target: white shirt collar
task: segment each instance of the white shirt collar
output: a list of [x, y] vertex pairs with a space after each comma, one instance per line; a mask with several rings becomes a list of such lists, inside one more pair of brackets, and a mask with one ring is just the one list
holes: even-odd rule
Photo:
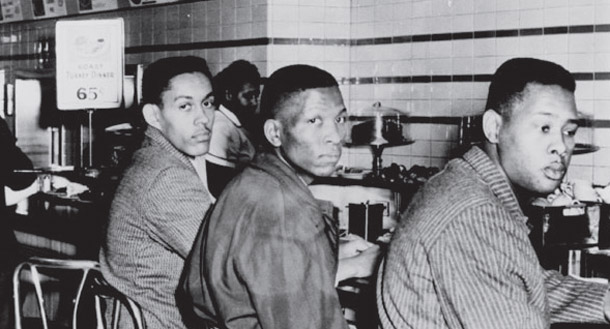
[[208, 186], [207, 173], [206, 165], [205, 156], [200, 156], [193, 158], [189, 158], [203, 184], [204, 184], [205, 190], [212, 201], [212, 203], [215, 203], [216, 201], [215, 197], [213, 196], [209, 190]]
[[221, 106], [217, 109], [226, 116], [235, 126], [240, 127], [241, 127], [241, 124], [239, 120], [236, 115], [223, 105], [219, 105]]

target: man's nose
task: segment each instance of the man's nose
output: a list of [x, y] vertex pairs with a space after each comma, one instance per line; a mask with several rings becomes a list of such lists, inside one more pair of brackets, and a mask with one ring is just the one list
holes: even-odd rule
[[214, 111], [210, 111], [206, 109], [202, 106], [198, 106], [197, 112], [195, 119], [195, 124], [200, 124], [204, 125], [208, 123], [213, 119]]
[[570, 142], [566, 140], [566, 136], [562, 133], [557, 135], [553, 140], [550, 146], [550, 151], [552, 154], [556, 154], [562, 156], [562, 157], [566, 156], [569, 151], [573, 148], [573, 144], [571, 147]]
[[325, 137], [325, 142], [334, 144], [338, 144], [343, 142], [345, 138], [346, 130], [346, 129], [343, 124], [339, 123], [332, 123], [334, 124], [329, 124], [326, 130], [324, 135]]
[[254, 95], [250, 97], [249, 102], [251, 106], [258, 106], [259, 99], [258, 95]]

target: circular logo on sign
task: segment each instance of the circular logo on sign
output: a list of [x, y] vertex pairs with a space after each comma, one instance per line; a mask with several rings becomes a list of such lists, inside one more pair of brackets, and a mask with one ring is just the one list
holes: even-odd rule
[[102, 37], [96, 37], [81, 35], [74, 39], [74, 45], [77, 52], [81, 55], [87, 57], [94, 57], [99, 55], [105, 52], [108, 46], [108, 42]]

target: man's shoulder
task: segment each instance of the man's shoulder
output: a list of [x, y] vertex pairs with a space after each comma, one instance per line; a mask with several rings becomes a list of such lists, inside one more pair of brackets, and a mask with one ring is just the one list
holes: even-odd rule
[[197, 175], [194, 169], [189, 164], [164, 150], [162, 148], [151, 145], [138, 149], [133, 155], [131, 163], [126, 169], [121, 180], [121, 185], [130, 184], [142, 185], [142, 188], [156, 182], [161, 175], [169, 173], [175, 175], [186, 175], [194, 177]]
[[209, 153], [219, 157], [224, 158], [224, 155], [223, 155], [228, 147], [233, 147], [232, 145], [239, 141], [239, 128], [237, 127], [225, 116], [221, 113], [219, 111], [215, 117], [213, 125], [211, 138], [210, 143], [210, 148]]
[[[248, 166], [239, 174], [227, 184], [216, 203], [214, 211], [223, 215], [227, 212], [233, 213], [237, 211], [238, 213], [250, 214], [245, 217], [253, 217], [255, 213], [261, 213], [269, 214], [278, 210], [285, 195], [285, 186], [275, 177], [269, 173], [255, 167]], [[243, 218], [239, 219], [236, 217], [229, 220], [238, 220], [242, 221], [248, 218]]]
[[214, 118], [213, 127], [212, 132], [217, 131], [218, 129], [227, 130], [225, 131], [235, 130], [236, 128], [235, 124], [222, 112], [220, 111], [216, 111]]
[[228, 190], [228, 194], [239, 194], [239, 198], [245, 199], [265, 201], [275, 195], [282, 195], [285, 187], [278, 178], [267, 172], [257, 167], [247, 166], [229, 183], [225, 189]]
[[178, 167], [188, 167], [186, 162], [178, 158], [177, 156], [157, 145], [152, 144], [139, 149], [135, 152], [131, 166], [143, 170], [161, 170], [167, 167], [176, 166], [177, 163], [182, 164]]
[[441, 236], [445, 229], [456, 223], [468, 212], [472, 212], [483, 207], [494, 206], [501, 207], [501, 205], [490, 189], [480, 177], [472, 169], [455, 163], [450, 163], [446, 168], [423, 185], [413, 198], [403, 218], [404, 225], [409, 226], [409, 230], [421, 230], [420, 234], [426, 235], [428, 238]]
[[[445, 206], [460, 207], [463, 203], [470, 204], [473, 202], [488, 200], [494, 198], [491, 190], [478, 173], [470, 167], [466, 165], [464, 161], [457, 159], [451, 161], [440, 173], [432, 177], [421, 189], [421, 193], [426, 195], [426, 198], [431, 198], [435, 200], [439, 206]], [[456, 203], [451, 201], [462, 201]]]

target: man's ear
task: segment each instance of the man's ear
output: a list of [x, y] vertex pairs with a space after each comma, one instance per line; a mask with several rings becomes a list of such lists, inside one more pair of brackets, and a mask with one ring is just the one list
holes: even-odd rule
[[495, 144], [498, 142], [499, 131], [502, 125], [503, 121], [501, 114], [492, 109], [489, 109], [484, 112], [482, 120], [483, 132], [488, 142]]
[[280, 147], [282, 143], [281, 140], [281, 123], [277, 120], [273, 119], [269, 119], [265, 121], [263, 128], [265, 137], [273, 147]]
[[144, 118], [147, 123], [148, 124], [160, 130], [161, 130], [161, 125], [159, 121], [159, 113], [160, 109], [157, 105], [153, 104], [145, 104], [142, 109]]
[[225, 100], [229, 101], [228, 102], [232, 101], [233, 97], [233, 95], [229, 90], [225, 90], [224, 92], [224, 96]]

